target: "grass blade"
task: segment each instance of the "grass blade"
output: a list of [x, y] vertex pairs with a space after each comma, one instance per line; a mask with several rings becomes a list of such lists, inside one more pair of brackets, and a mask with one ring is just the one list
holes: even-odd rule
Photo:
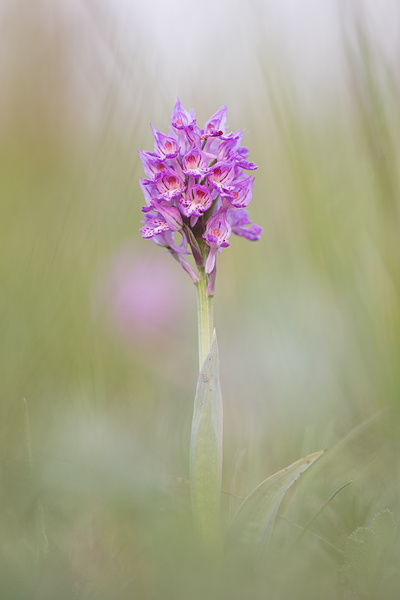
[[239, 555], [255, 560], [262, 556], [269, 544], [273, 526], [279, 506], [285, 493], [300, 476], [305, 471], [325, 452], [320, 451], [303, 458], [266, 479], [247, 496], [238, 510], [228, 530], [226, 538], [226, 548], [228, 553]]
[[319, 516], [325, 509], [335, 497], [338, 494], [349, 485], [353, 483], [351, 479], [350, 481], [343, 485], [337, 490], [331, 496], [313, 516], [303, 528], [301, 532], [297, 538], [295, 544], [297, 545], [304, 536], [309, 530], [312, 525]]

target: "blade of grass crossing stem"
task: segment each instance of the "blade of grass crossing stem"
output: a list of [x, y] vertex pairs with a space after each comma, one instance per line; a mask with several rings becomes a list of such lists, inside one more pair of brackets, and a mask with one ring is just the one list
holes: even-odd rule
[[325, 452], [319, 451], [301, 459], [263, 481], [245, 499], [234, 516], [226, 536], [226, 548], [227, 554], [242, 557], [256, 563], [262, 559], [270, 540], [273, 526], [279, 506], [285, 493], [300, 476], [305, 471]]
[[296, 546], [308, 531], [318, 517], [338, 494], [349, 485], [353, 483], [352, 479], [350, 481], [343, 485], [337, 490], [334, 493], [324, 504], [313, 516], [304, 527], [298, 536], [295, 542]]
[[198, 534], [201, 539], [206, 550], [212, 554], [220, 556], [222, 552], [221, 513], [221, 483], [222, 461], [222, 402], [219, 379], [219, 361], [216, 335], [214, 331], [211, 347], [199, 375], [196, 392], [192, 425], [190, 452], [190, 472], [191, 492], [194, 522]]

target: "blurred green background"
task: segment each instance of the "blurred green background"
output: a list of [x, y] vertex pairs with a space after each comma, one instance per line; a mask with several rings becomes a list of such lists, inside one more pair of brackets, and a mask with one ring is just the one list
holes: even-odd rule
[[[398, 540], [385, 550], [385, 563], [367, 585], [350, 576], [343, 567], [346, 539], [357, 527], [369, 527], [376, 512], [389, 508], [399, 523], [400, 262], [399, 207], [400, 99], [397, 28], [400, 12], [396, 2], [374, 3], [296, 2], [190, 3], [76, 1], [15, 0], [1, 4], [0, 194], [1, 362], [0, 598], [6, 600], [247, 598], [274, 599], [399, 598]], [[188, 448], [197, 369], [196, 291], [189, 278], [167, 254], [139, 236], [142, 198], [137, 179], [143, 175], [136, 148], [153, 150], [149, 121], [165, 132], [177, 93], [186, 108], [195, 108], [200, 126], [223, 104], [227, 104], [230, 130], [244, 128], [251, 159], [259, 165], [249, 216], [265, 229], [261, 241], [253, 244], [236, 237], [220, 257], [214, 311], [220, 347], [224, 418], [223, 506], [226, 526], [231, 515], [243, 497], [264, 478], [306, 454], [335, 447], [296, 484], [282, 504], [268, 560], [260, 574], [228, 566], [215, 574], [206, 568], [193, 539], [188, 480]], [[293, 546], [298, 531], [331, 495], [350, 479], [354, 481], [332, 501], [312, 527], [312, 533]], [[359, 426], [358, 433], [335, 445]]]

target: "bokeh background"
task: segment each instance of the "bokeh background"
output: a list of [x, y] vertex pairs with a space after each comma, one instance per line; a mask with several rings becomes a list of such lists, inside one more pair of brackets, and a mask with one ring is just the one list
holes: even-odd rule
[[[398, 599], [398, 540], [385, 553], [385, 565], [368, 585], [350, 578], [343, 567], [346, 539], [357, 527], [369, 527], [376, 512], [389, 508], [399, 523], [400, 261], [400, 73], [400, 6], [396, 0], [340, 2], [328, 0], [211, 1], [3, 0], [0, 6], [2, 50], [0, 58], [0, 229], [1, 385], [0, 596], [3, 600], [248, 598], [265, 599]], [[205, 567], [192, 535], [188, 478], [188, 448], [197, 369], [196, 293], [190, 279], [166, 253], [139, 235], [142, 199], [137, 179], [143, 174], [136, 149], [153, 149], [149, 122], [165, 131], [177, 94], [186, 108], [195, 108], [200, 126], [223, 104], [227, 104], [230, 130], [243, 129], [251, 160], [259, 165], [250, 214], [265, 229], [260, 243], [236, 238], [220, 257], [214, 312], [220, 347], [224, 418], [223, 504], [225, 525], [243, 497], [261, 480], [308, 453], [327, 448], [327, 455], [295, 485], [281, 507], [268, 560], [259, 574], [229, 567], [213, 574]], [[335, 491], [353, 480], [324, 510], [307, 535], [296, 545], [298, 531]]]

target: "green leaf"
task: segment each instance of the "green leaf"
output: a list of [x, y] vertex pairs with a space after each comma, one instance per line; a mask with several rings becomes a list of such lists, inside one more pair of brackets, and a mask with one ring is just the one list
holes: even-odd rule
[[394, 520], [393, 513], [389, 509], [385, 509], [376, 514], [371, 524], [371, 528], [378, 537], [380, 546], [384, 552], [391, 547], [395, 540], [396, 536], [396, 525]]
[[222, 461], [222, 400], [219, 379], [219, 359], [216, 335], [214, 331], [211, 347], [202, 367], [197, 384], [192, 425], [190, 452], [190, 476], [193, 513], [195, 526], [205, 547], [214, 553], [220, 554], [222, 550], [221, 523], [221, 483]]
[[377, 586], [379, 586], [380, 582], [384, 576], [384, 572], [386, 560], [390, 552], [396, 536], [396, 528], [392, 513], [388, 510], [383, 510], [375, 516], [369, 528], [358, 528], [349, 536], [346, 544], [344, 556], [344, 570], [353, 585], [357, 590], [367, 594]]
[[376, 582], [379, 572], [379, 561], [375, 560], [380, 553], [379, 541], [378, 537], [371, 528], [357, 528], [349, 537], [346, 544], [344, 557], [345, 565], [345, 569], [349, 577], [359, 590], [365, 591]]
[[266, 479], [247, 496], [236, 513], [228, 530], [226, 538], [226, 548], [228, 553], [245, 556], [252, 560], [263, 555], [268, 546], [270, 539], [275, 518], [280, 504], [285, 493], [298, 478], [305, 471], [325, 452], [320, 451], [303, 458]]

